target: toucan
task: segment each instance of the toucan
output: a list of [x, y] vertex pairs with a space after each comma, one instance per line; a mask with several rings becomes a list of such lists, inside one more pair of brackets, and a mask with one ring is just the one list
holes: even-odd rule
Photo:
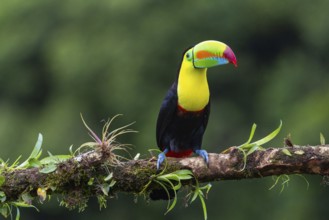
[[156, 128], [156, 139], [158, 147], [162, 152], [158, 155], [157, 164], [157, 170], [159, 170], [166, 157], [177, 157], [175, 158], [187, 157], [195, 153], [203, 158], [207, 166], [209, 162], [207, 150], [201, 149], [203, 136], [206, 129], [210, 112], [210, 95], [207, 78], [207, 68], [230, 63], [237, 67], [237, 60], [231, 48], [225, 44], [221, 42], [213, 40], [208, 40], [198, 43], [193, 47], [186, 50], [183, 56], [181, 65], [176, 79], [168, 91], [162, 103], [158, 116]]

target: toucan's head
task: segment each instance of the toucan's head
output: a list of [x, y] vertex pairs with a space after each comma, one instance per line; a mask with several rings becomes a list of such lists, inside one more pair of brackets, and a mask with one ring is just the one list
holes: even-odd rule
[[231, 63], [236, 66], [237, 66], [237, 61], [235, 56], [233, 52], [230, 48], [230, 47], [225, 44], [221, 42], [212, 40], [207, 40], [209, 41], [203, 41], [186, 51], [185, 55], [184, 53], [183, 61], [188, 62], [192, 64], [194, 68], [201, 69], [207, 68], [224, 64]]

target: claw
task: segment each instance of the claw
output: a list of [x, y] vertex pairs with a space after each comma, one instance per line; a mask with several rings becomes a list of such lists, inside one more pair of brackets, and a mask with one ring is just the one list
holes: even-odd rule
[[166, 158], [166, 156], [165, 156], [168, 151], [168, 149], [166, 149], [158, 155], [157, 165], [157, 169], [158, 171], [161, 165], [164, 161]]
[[208, 154], [206, 150], [195, 150], [195, 153], [202, 157], [206, 163], [207, 165], [208, 167], [209, 165], [209, 161]]

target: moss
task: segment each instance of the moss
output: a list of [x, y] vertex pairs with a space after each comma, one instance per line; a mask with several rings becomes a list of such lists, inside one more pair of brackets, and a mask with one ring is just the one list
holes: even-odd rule
[[60, 205], [65, 207], [71, 210], [78, 208], [79, 212], [83, 211], [87, 206], [87, 203], [89, 199], [88, 193], [83, 192], [83, 190], [79, 189], [74, 189], [76, 190], [71, 190], [64, 194], [61, 203], [60, 201]]

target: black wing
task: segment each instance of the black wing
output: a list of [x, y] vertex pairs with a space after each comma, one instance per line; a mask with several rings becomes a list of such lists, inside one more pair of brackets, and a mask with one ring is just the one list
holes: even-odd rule
[[203, 126], [204, 132], [207, 126], [210, 113], [210, 96], [209, 98], [209, 102], [205, 108], [204, 111], [204, 112]]
[[202, 145], [203, 136], [207, 126], [210, 112], [210, 102], [209, 102], [204, 109], [202, 113], [202, 118], [200, 118], [200, 124], [197, 129], [193, 135], [191, 142], [191, 144], [193, 148], [194, 151], [197, 150], [201, 149]]
[[171, 124], [173, 119], [175, 116], [177, 109], [177, 99], [178, 101], [177, 94], [177, 84], [175, 81], [168, 91], [162, 103], [158, 116], [156, 130], [156, 136], [157, 144], [161, 151], [164, 146], [162, 146], [163, 137], [165, 134], [166, 130], [170, 124]]

